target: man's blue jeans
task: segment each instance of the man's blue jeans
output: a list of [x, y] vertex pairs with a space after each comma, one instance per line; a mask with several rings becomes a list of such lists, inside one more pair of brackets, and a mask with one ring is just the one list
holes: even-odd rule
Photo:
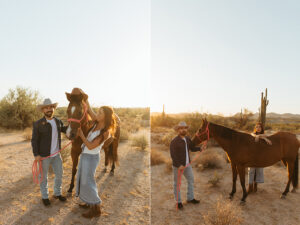
[[48, 193], [49, 195], [48, 186], [48, 172], [50, 164], [51, 164], [55, 175], [54, 186], [54, 195], [57, 196], [61, 195], [62, 185], [62, 177], [63, 173], [62, 160], [60, 154], [55, 155], [57, 156], [47, 158], [43, 160], [42, 159], [43, 179], [41, 183], [40, 182], [40, 186], [41, 194], [43, 199], [48, 199]]
[[[188, 183], [187, 188], [187, 200], [189, 201], [194, 199], [194, 178], [192, 168], [190, 165], [184, 169], [183, 175], [186, 179]], [[175, 201], [177, 201], [177, 192], [178, 186], [177, 186], [179, 182], [178, 171], [179, 171], [178, 168], [173, 166], [174, 182], [174, 193]], [[178, 203], [181, 203], [181, 195], [179, 190], [178, 195]]]

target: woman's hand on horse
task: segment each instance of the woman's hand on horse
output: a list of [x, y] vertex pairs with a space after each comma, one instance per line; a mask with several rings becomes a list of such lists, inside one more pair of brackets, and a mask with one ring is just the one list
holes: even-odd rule
[[35, 156], [35, 160], [38, 161], [42, 160], [41, 159], [41, 156], [37, 155], [39, 156]]
[[263, 138], [266, 142], [268, 145], [272, 145], [272, 143], [269, 139], [265, 138]]

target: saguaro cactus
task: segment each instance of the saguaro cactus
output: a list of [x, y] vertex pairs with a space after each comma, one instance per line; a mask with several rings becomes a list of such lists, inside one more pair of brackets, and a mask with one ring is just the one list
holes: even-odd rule
[[267, 87], [265, 91], [265, 97], [263, 91], [261, 94], [261, 104], [259, 116], [259, 120], [262, 124], [263, 127], [265, 127], [266, 119], [266, 113], [267, 105], [269, 104], [269, 100], [267, 98]]

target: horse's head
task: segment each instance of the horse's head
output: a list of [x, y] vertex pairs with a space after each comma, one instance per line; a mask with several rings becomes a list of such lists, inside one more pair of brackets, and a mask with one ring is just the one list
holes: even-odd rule
[[86, 103], [85, 103], [88, 98], [88, 95], [84, 93], [81, 89], [77, 88], [73, 88], [72, 93], [66, 93], [66, 96], [69, 102], [69, 104], [67, 110], [68, 119], [69, 125], [66, 132], [67, 137], [71, 140], [75, 139], [77, 135], [78, 128], [82, 126], [82, 124], [86, 122], [87, 114], [87, 107]]
[[208, 140], [210, 138], [209, 127], [208, 128], [209, 124], [209, 122], [205, 119], [207, 118], [203, 119], [202, 120], [202, 124], [201, 128], [200, 128], [192, 139], [193, 143], [196, 145], [197, 145], [203, 142], [204, 141]]

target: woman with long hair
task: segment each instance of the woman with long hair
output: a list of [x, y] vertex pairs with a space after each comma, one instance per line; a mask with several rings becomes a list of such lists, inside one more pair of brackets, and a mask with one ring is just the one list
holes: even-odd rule
[[[263, 168], [257, 168], [251, 167], [250, 169], [249, 167], [248, 180], [249, 185], [248, 190], [248, 194], [250, 194], [252, 192], [257, 192], [257, 184], [260, 183], [264, 183], [264, 177]], [[271, 142], [264, 133], [264, 129], [262, 123], [260, 122], [258, 122], [255, 126], [252, 136], [254, 136], [255, 140], [255, 142], [258, 142], [260, 138], [267, 142], [266, 143], [270, 145], [272, 144]]]
[[82, 151], [79, 162], [77, 179], [76, 184], [76, 194], [84, 203], [79, 205], [80, 207], [85, 208], [89, 208], [88, 212], [82, 214], [82, 216], [87, 218], [98, 217], [101, 215], [101, 210], [100, 208], [101, 200], [98, 194], [98, 190], [96, 182], [94, 176], [98, 165], [100, 160], [100, 152], [104, 142], [114, 134], [116, 123], [112, 107], [106, 106], [100, 107], [97, 114], [93, 112], [87, 101], [88, 108], [88, 112], [92, 119], [93, 123], [91, 128], [88, 133], [87, 137], [85, 137], [81, 129], [78, 130], [78, 134], [81, 138], [83, 142], [82, 147]]

